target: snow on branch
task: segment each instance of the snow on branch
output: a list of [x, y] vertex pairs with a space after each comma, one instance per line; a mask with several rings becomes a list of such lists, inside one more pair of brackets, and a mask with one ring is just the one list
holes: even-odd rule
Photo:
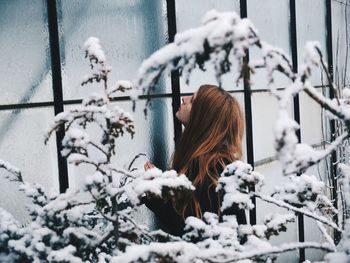
[[125, 92], [134, 88], [133, 86], [134, 86], [132, 82], [125, 80], [118, 80], [112, 87], [107, 90], [107, 93], [108, 97], [112, 97], [110, 96], [117, 92]]
[[343, 189], [344, 194], [344, 198], [348, 205], [349, 203], [350, 205], [350, 166], [346, 165], [347, 164], [340, 163], [338, 166], [339, 172], [340, 170], [339, 182]]
[[282, 110], [279, 114], [278, 121], [275, 126], [275, 147], [277, 154], [278, 159], [282, 162], [283, 166], [283, 173], [286, 175], [297, 173], [301, 173], [311, 166], [318, 163], [337, 149], [342, 142], [349, 137], [347, 131], [338, 137], [323, 150], [316, 150], [307, 144], [299, 143], [297, 138], [295, 132], [298, 128], [297, 123], [288, 116]]
[[124, 190], [131, 202], [139, 203], [141, 198], [147, 196], [153, 196], [162, 198], [167, 201], [171, 196], [176, 196], [177, 193], [181, 194], [185, 194], [185, 192], [191, 192], [195, 189], [191, 182], [184, 174], [178, 175], [176, 171], [172, 170], [163, 172], [157, 168], [153, 168], [148, 170], [144, 173], [140, 174], [131, 183], [126, 185], [122, 188], [116, 190], [119, 192]]
[[261, 49], [262, 55], [263, 60], [253, 60], [249, 62], [249, 66], [253, 71], [260, 68], [265, 68], [267, 72], [268, 82], [269, 84], [273, 83], [273, 73], [276, 71], [280, 72], [293, 81], [295, 80], [297, 76], [293, 71], [292, 63], [290, 58], [282, 49], [272, 46], [264, 41], [261, 41], [256, 44]]
[[260, 194], [256, 192], [255, 192], [251, 194], [262, 200], [266, 202], [271, 203], [280, 207], [299, 213], [316, 220], [337, 230], [341, 232], [341, 229], [333, 222], [325, 217], [321, 215], [319, 215], [304, 208], [299, 208], [289, 204], [281, 200], [279, 200], [270, 196]]
[[11, 164], [0, 159], [0, 168], [2, 168], [6, 170], [14, 176], [14, 178], [9, 176], [9, 175], [6, 176], [10, 181], [14, 181], [23, 182], [22, 174], [21, 173], [20, 169], [19, 169]]
[[222, 190], [224, 194], [221, 210], [223, 211], [236, 205], [242, 209], [252, 209], [254, 206], [251, 201], [250, 196], [247, 192], [247, 189], [254, 186], [257, 191], [263, 186], [264, 182], [264, 177], [260, 173], [253, 171], [252, 166], [248, 164], [241, 161], [236, 161], [226, 167], [218, 181], [218, 186], [216, 190], [218, 191]]
[[317, 203], [318, 199], [322, 194], [324, 190], [324, 183], [320, 181], [313, 175], [302, 174], [299, 176], [290, 176], [288, 183], [281, 187], [277, 187], [273, 195], [279, 199], [284, 201], [295, 206], [306, 206], [309, 210], [314, 211], [317, 207]]
[[235, 12], [220, 13], [214, 10], [212, 10], [207, 13], [202, 22], [203, 26], [177, 34], [173, 43], [169, 44], [155, 53], [143, 62], [139, 70], [136, 83], [137, 87], [143, 91], [143, 93], [149, 94], [155, 85], [161, 74], [166, 69], [172, 70], [175, 69], [180, 69], [188, 83], [190, 73], [197, 65], [203, 69], [205, 61], [210, 61], [214, 64], [216, 71], [216, 78], [220, 84], [221, 75], [231, 71], [231, 62], [229, 58], [231, 52], [239, 60], [243, 58], [249, 46], [259, 41], [256, 30], [252, 23], [246, 19], [241, 19]]
[[214, 260], [211, 262], [223, 263], [234, 262], [246, 260], [248, 259], [253, 260], [258, 258], [264, 255], [270, 255], [279, 254], [303, 248], [306, 249], [308, 248], [319, 249], [329, 252], [333, 252], [336, 250], [331, 245], [327, 243], [307, 242], [302, 242], [298, 243], [290, 243], [265, 249], [253, 250], [239, 254], [233, 257], [226, 260]]
[[287, 224], [295, 221], [295, 215], [293, 214], [276, 214], [268, 213], [264, 218], [262, 224], [258, 225], [244, 225], [239, 227], [239, 235], [242, 236], [248, 237], [249, 235], [253, 235], [259, 238], [264, 238], [268, 239], [272, 236], [275, 235], [279, 235], [280, 232], [285, 232], [287, 229]]

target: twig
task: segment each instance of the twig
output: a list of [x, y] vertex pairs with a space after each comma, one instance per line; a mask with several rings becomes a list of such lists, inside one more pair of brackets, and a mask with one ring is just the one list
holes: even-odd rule
[[307, 161], [307, 163], [306, 163], [302, 160], [296, 160], [295, 164], [296, 168], [295, 170], [287, 171], [286, 170], [285, 175], [288, 175], [305, 171], [305, 170], [311, 166], [316, 164], [323, 160], [326, 156], [330, 154], [334, 151], [337, 150], [338, 146], [342, 143], [344, 139], [348, 138], [349, 134], [346, 132], [335, 139], [332, 143], [323, 150], [321, 155], [316, 158], [314, 157]]
[[326, 73], [326, 74], [328, 81], [329, 84], [334, 93], [334, 95], [337, 101], [338, 105], [340, 105], [340, 102], [337, 94], [337, 90], [334, 86], [333, 82], [332, 77], [330, 74], [328, 69], [324, 62], [323, 57], [321, 50], [317, 47], [315, 47], [320, 57], [320, 60], [322, 67]]
[[101, 148], [103, 147], [98, 146], [98, 145], [91, 141], [88, 143], [93, 146], [97, 149], [101, 151], [107, 158], [108, 156], [108, 154], [104, 151], [105, 150]]
[[310, 85], [306, 83], [304, 83], [304, 87], [305, 87], [304, 91], [314, 100], [323, 108], [324, 108], [340, 119], [342, 120], [346, 120], [346, 117], [343, 112], [342, 112], [338, 109], [334, 108], [334, 106], [332, 105], [330, 100], [322, 96], [317, 92], [315, 88]]
[[135, 179], [136, 177], [126, 171], [118, 169], [111, 167], [109, 168], [114, 172], [119, 173], [127, 177], [129, 177]]
[[234, 262], [247, 259], [253, 259], [258, 257], [271, 255], [276, 254], [280, 254], [286, 252], [304, 248], [304, 249], [308, 248], [319, 249], [324, 250], [328, 252], [334, 252], [335, 248], [329, 244], [327, 243], [321, 244], [314, 242], [304, 242], [302, 243], [296, 243], [284, 244], [279, 247], [274, 247], [267, 249], [259, 251], [253, 250], [254, 251], [245, 252], [238, 254], [235, 256], [229, 259], [220, 261], [218, 260], [211, 260], [211, 262], [221, 263], [225, 263]]
[[109, 231], [111, 232], [106, 233], [101, 239], [97, 241], [92, 243], [91, 246], [96, 247], [97, 247], [104, 243], [110, 238], [113, 236], [113, 231]]
[[282, 207], [295, 212], [298, 213], [302, 214], [309, 217], [321, 222], [339, 231], [339, 232], [343, 232], [342, 231], [337, 225], [326, 218], [320, 215], [318, 215], [314, 213], [301, 208], [298, 208], [287, 203], [283, 201], [275, 199], [275, 198], [257, 193], [255, 192], [251, 192], [251, 194], [266, 202], [274, 204], [280, 207]]
[[144, 153], [141, 153], [137, 154], [131, 162], [128, 167], [129, 172], [131, 168], [134, 163], [139, 157], [144, 156], [149, 159], [147, 156], [148, 155]]
[[318, 227], [321, 232], [325, 238], [327, 242], [329, 242], [332, 246], [336, 247], [335, 246], [334, 242], [332, 238], [327, 232], [327, 231], [323, 225], [318, 221], [316, 221]]
[[148, 238], [149, 241], [153, 241], [154, 240], [153, 237], [146, 232], [141, 228], [138, 225], [131, 217], [124, 213], [120, 213], [119, 215], [123, 217], [123, 218], [127, 220], [136, 228], [141, 232], [142, 232], [143, 235]]

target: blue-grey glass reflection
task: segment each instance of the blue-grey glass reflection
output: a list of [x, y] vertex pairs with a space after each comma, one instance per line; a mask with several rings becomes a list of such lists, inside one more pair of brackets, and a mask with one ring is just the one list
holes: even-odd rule
[[[61, 53], [62, 69], [64, 99], [75, 99], [84, 97], [92, 90], [79, 86], [83, 75], [89, 74], [89, 68], [88, 63], [84, 58], [84, 54], [82, 47], [85, 40], [91, 36], [99, 38], [107, 58], [107, 64], [113, 68], [108, 82], [112, 84], [117, 80], [132, 80], [136, 78], [137, 71], [143, 60], [165, 44], [167, 40], [166, 33], [166, 11], [164, 8], [165, 1], [157, 0], [128, 0], [116, 1], [112, 0], [100, 1], [83, 0], [67, 1], [58, 0]], [[164, 93], [166, 89], [165, 80], [161, 80], [153, 93]]]
[[47, 19], [46, 1], [0, 1], [0, 56], [2, 59], [0, 66], [1, 89], [0, 104], [14, 104], [52, 100], [51, 75], [50, 70], [51, 70], [50, 61]]
[[[47, 145], [44, 144], [44, 135], [53, 119], [54, 114], [52, 108], [36, 108], [34, 109], [25, 109], [14, 111], [6, 110], [0, 111], [0, 130], [5, 132], [0, 138], [0, 159], [4, 160], [14, 165], [20, 169], [22, 173], [23, 181], [30, 183], [38, 183], [50, 192], [54, 191], [58, 193], [58, 177], [57, 156], [55, 136], [51, 138]], [[24, 207], [24, 198], [18, 189], [18, 183], [14, 182], [9, 183], [3, 176], [5, 171], [1, 170], [0, 179], [0, 207], [6, 207], [12, 211], [16, 209], [15, 214], [17, 218], [23, 220], [26, 214]], [[11, 120], [12, 125], [8, 126], [4, 120]], [[12, 206], [13, 203], [17, 205]]]

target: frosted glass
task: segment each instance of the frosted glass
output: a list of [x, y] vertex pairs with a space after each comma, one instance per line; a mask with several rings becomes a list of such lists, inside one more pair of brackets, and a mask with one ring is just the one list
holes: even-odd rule
[[[0, 158], [9, 162], [21, 169], [24, 181], [31, 183], [38, 183], [44, 186], [47, 190], [58, 192], [58, 173], [56, 143], [55, 136], [50, 139], [48, 145], [44, 145], [44, 134], [47, 130], [54, 117], [53, 109], [49, 108], [38, 108], [34, 109], [27, 109], [12, 111], [0, 111]], [[17, 184], [13, 182], [8, 183], [2, 175], [5, 171], [0, 171], [0, 206], [4, 207], [14, 213], [17, 218], [21, 220], [25, 219], [26, 213], [24, 209], [24, 195], [17, 189]]]
[[[320, 43], [322, 52], [326, 63], [327, 62], [326, 31], [326, 8], [325, 1], [315, 0], [296, 0], [296, 10], [297, 32], [298, 59], [298, 64], [299, 68], [303, 64], [304, 48], [307, 41], [317, 41]], [[322, 71], [321, 69], [315, 68], [313, 71], [312, 77], [310, 78], [312, 85], [321, 85]], [[322, 77], [326, 80], [325, 76]]]
[[[170, 159], [174, 149], [174, 133], [172, 112], [171, 103], [171, 99], [153, 99], [146, 118], [143, 112], [145, 104], [145, 100], [138, 101], [136, 105], [136, 111], [132, 113], [132, 102], [128, 101], [118, 102], [114, 103], [132, 114], [134, 118], [135, 128], [135, 134], [133, 139], [127, 134], [116, 140], [116, 155], [113, 161], [115, 166], [127, 169], [130, 163], [137, 154], [142, 153], [146, 153], [148, 157], [141, 157], [134, 163], [133, 168], [143, 169], [143, 164], [147, 161], [151, 161], [158, 167], [162, 169], [167, 169], [170, 165]], [[78, 188], [82, 186], [85, 176], [94, 172], [94, 167], [84, 166], [77, 167], [73, 165], [69, 165], [69, 182], [71, 187]], [[92, 136], [100, 131], [95, 126], [90, 126], [88, 132]], [[68, 109], [74, 106], [69, 106]]]
[[176, 18], [177, 28], [178, 32], [189, 29], [189, 28], [196, 27], [201, 25], [201, 21], [204, 16], [209, 10], [214, 9], [220, 12], [235, 11], [239, 16], [240, 12], [239, 0], [202, 0], [199, 5], [197, 1], [176, 0]]
[[332, 24], [333, 56], [333, 60], [334, 78], [335, 82], [339, 87], [348, 86], [350, 85], [350, 52], [349, 48], [350, 42], [349, 36], [347, 39], [346, 37], [346, 28], [350, 29], [350, 8], [342, 3], [337, 1], [332, 1]]
[[[314, 220], [309, 219], [308, 217], [304, 217], [305, 241], [322, 242], [327, 242], [323, 237]], [[322, 261], [326, 253], [325, 252], [320, 250], [321, 249], [306, 249], [305, 251], [305, 255], [306, 259], [311, 261], [312, 262], [318, 261]]]
[[[328, 120], [325, 116], [324, 112], [318, 104], [305, 93], [300, 93], [299, 99], [300, 107], [300, 118], [301, 138], [301, 142], [306, 143], [312, 145], [318, 145], [322, 142], [327, 139], [327, 133], [325, 129], [324, 131], [324, 126]], [[319, 92], [322, 93], [322, 89], [318, 89]]]
[[12, 104], [43, 101], [52, 101], [51, 68], [47, 19], [46, 1], [33, 1], [0, 1], [0, 56], [3, 60], [0, 64], [1, 93], [0, 100], [0, 104]]
[[[176, 0], [176, 15], [177, 31], [181, 32], [191, 28], [197, 27], [201, 25], [201, 21], [208, 10], [215, 9], [220, 12], [227, 11], [235, 11], [239, 16], [240, 10], [238, 0], [209, 0], [201, 1], [199, 5], [197, 1]], [[212, 65], [208, 63], [205, 64], [206, 71], [203, 71], [197, 68], [191, 73], [190, 79], [190, 83], [186, 85], [184, 78], [180, 78], [180, 82], [181, 92], [185, 93], [190, 92], [194, 92], [201, 84], [211, 84], [218, 85], [217, 81], [215, 77], [214, 69]], [[236, 87], [236, 80], [239, 75], [238, 70], [237, 63], [233, 63], [232, 68], [232, 72], [223, 75], [222, 80], [222, 87], [226, 90], [242, 90], [242, 82]]]
[[277, 100], [274, 96], [267, 92], [257, 92], [252, 94], [252, 110], [253, 132], [254, 156], [255, 162], [266, 158], [275, 157], [274, 140], [274, 127], [277, 116], [278, 106]]
[[[288, 178], [282, 175], [282, 167], [278, 161], [274, 161], [257, 167], [254, 169], [264, 175], [265, 181], [265, 185], [261, 192], [265, 194], [271, 194], [276, 186], [282, 186], [288, 182]], [[275, 245], [280, 245], [285, 243], [294, 242], [298, 242], [298, 235], [297, 222], [293, 223], [288, 223], [286, 232], [282, 232], [279, 236], [271, 238], [271, 243]], [[257, 224], [261, 223], [264, 217], [269, 213], [277, 213], [286, 214], [290, 212], [285, 209], [279, 208], [276, 206], [261, 201], [257, 198], [256, 212], [257, 210]], [[279, 256], [277, 262], [299, 262], [299, 255], [298, 251], [291, 251], [293, 252], [284, 253]]]
[[[88, 93], [95, 89], [92, 87], [81, 87], [80, 84], [83, 76], [89, 73], [89, 67], [88, 60], [84, 59], [84, 54], [82, 47], [87, 38], [91, 36], [99, 38], [106, 55], [108, 65], [112, 67], [112, 71], [108, 82], [112, 84], [118, 80], [135, 80], [137, 71], [143, 60], [166, 43], [167, 35], [166, 11], [164, 7], [165, 1], [155, 0], [106, 0], [104, 1], [88, 0], [63, 1], [59, 0], [58, 4], [61, 15], [59, 19], [61, 34], [60, 33], [61, 45], [62, 75], [64, 87], [64, 99], [74, 99], [85, 97], [88, 88]], [[155, 93], [163, 93], [167, 91], [164, 83], [164, 79], [161, 79], [160, 83], [156, 88]]]
[[[23, 192], [19, 191], [19, 184], [16, 182], [12, 182], [5, 178], [5, 176], [10, 176], [12, 175], [3, 169], [0, 169], [0, 207], [11, 213], [15, 219], [19, 220], [19, 222], [23, 224], [29, 221], [29, 214], [26, 208], [26, 204], [30, 203], [30, 201]], [[1, 156], [2, 159], [6, 158], [6, 156]], [[16, 164], [16, 160], [11, 163]]]
[[[245, 110], [244, 93], [242, 92], [235, 92], [230, 94], [235, 97], [239, 103], [244, 116], [245, 119], [245, 114], [244, 108]], [[242, 145], [243, 153], [242, 160], [246, 162], [247, 160], [247, 153], [246, 138], [246, 131], [247, 133], [246, 126], [244, 130], [244, 135], [242, 141]], [[245, 124], [245, 120], [244, 121], [244, 126]]]
[[[248, 16], [249, 20], [251, 20], [257, 29], [261, 39], [271, 45], [281, 49], [288, 55], [291, 56], [290, 37], [289, 29], [290, 29], [289, 1], [285, 0], [267, 0], [263, 1], [259, 0], [247, 0]], [[252, 86], [253, 89], [264, 89], [268, 88], [268, 84], [267, 73], [265, 69], [259, 69], [251, 76]], [[289, 79], [280, 73], [276, 72], [273, 76], [275, 80], [271, 86], [275, 88], [282, 88], [286, 86], [290, 83]], [[255, 48], [250, 48], [250, 61], [258, 60], [261, 59], [261, 53], [259, 49]]]

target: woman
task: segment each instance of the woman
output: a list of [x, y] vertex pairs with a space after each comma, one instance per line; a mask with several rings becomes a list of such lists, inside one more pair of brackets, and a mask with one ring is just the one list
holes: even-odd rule
[[[180, 174], [185, 174], [196, 188], [192, 195], [166, 203], [159, 199], [148, 199], [145, 203], [156, 215], [161, 222], [165, 225], [169, 233], [176, 235], [183, 235], [184, 219], [189, 216], [195, 216], [202, 219], [204, 212], [210, 212], [218, 214], [220, 219], [223, 214], [235, 214], [239, 224], [246, 224], [245, 212], [237, 207], [234, 207], [227, 211], [220, 212], [220, 205], [222, 201], [222, 194], [215, 191], [219, 177], [226, 165], [242, 157], [242, 148], [241, 141], [243, 136], [244, 126], [243, 116], [238, 101], [224, 90], [212, 85], [203, 85], [199, 89], [193, 96], [184, 97], [176, 116], [182, 123], [185, 127], [182, 137], [176, 148], [173, 158], [172, 167]], [[145, 170], [155, 167], [150, 163], [145, 163]]]

